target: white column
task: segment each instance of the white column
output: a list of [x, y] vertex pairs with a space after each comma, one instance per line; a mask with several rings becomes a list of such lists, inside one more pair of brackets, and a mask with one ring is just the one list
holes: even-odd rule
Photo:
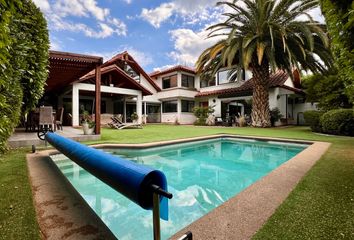
[[177, 119], [180, 124], [181, 115], [182, 111], [182, 103], [180, 98], [178, 98], [177, 101]]
[[178, 71], [177, 74], [177, 87], [182, 87], [182, 75], [180, 71]]
[[138, 117], [138, 123], [141, 124], [142, 122], [142, 93], [140, 93], [137, 95], [136, 108], [136, 109]]
[[126, 123], [127, 116], [126, 115], [126, 99], [124, 95], [123, 107], [123, 111], [124, 121]]
[[72, 126], [79, 126], [79, 90], [75, 84], [73, 84], [72, 93]]
[[147, 122], [147, 103], [145, 100], [144, 105], [144, 114], [145, 112], [144, 124], [148, 123]]

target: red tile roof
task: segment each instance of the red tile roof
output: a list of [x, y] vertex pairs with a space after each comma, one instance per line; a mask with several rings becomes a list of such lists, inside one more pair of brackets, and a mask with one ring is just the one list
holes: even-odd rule
[[[233, 88], [223, 89], [218, 90], [210, 91], [199, 92], [196, 96], [197, 97], [202, 97], [216, 95], [222, 95], [226, 97], [226, 96], [230, 95], [230, 98], [232, 95], [243, 94], [248, 94], [252, 93], [253, 87], [253, 79], [251, 78], [241, 85], [241, 86]], [[285, 85], [284, 84], [289, 77], [289, 76], [286, 72], [282, 71], [279, 71], [271, 75], [270, 78], [269, 87], [272, 88], [276, 87], [280, 87], [299, 93], [303, 94], [304, 93], [301, 89], [295, 88], [290, 87]]]
[[123, 52], [118, 54], [113, 57], [102, 65], [103, 67], [106, 66], [113, 64], [117, 61], [124, 61], [128, 63], [135, 71], [137, 71], [143, 75], [146, 79], [157, 91], [161, 91], [161, 89], [151, 78], [142, 68], [127, 51], [125, 51]]
[[185, 66], [179, 65], [168, 68], [161, 71], [156, 71], [149, 74], [150, 76], [155, 78], [161, 75], [162, 75], [177, 71], [182, 71], [193, 74], [196, 74], [196, 70], [193, 68]]

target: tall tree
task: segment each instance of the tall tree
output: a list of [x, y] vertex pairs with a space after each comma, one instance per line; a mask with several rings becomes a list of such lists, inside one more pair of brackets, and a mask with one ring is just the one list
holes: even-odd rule
[[218, 2], [217, 6], [226, 6], [230, 11], [223, 14], [227, 19], [223, 22], [209, 27], [209, 37], [225, 37], [203, 52], [197, 62], [197, 70], [205, 76], [213, 76], [222, 67], [231, 67], [240, 75], [242, 69], [250, 69], [253, 74], [253, 90], [252, 125], [256, 127], [270, 127], [269, 100], [268, 90], [270, 73], [280, 69], [286, 71], [291, 76], [294, 68], [302, 70], [309, 70], [314, 73], [323, 72], [332, 64], [332, 57], [328, 45], [328, 39], [322, 26], [309, 15], [308, 11], [318, 6], [318, 0], [238, 0], [231, 2]]
[[346, 86], [346, 91], [347, 95], [354, 105], [354, 35], [354, 1], [348, 0], [344, 1], [326, 0], [321, 0], [321, 9], [325, 17], [328, 30], [331, 40], [331, 47], [334, 54], [336, 65], [340, 70], [338, 74]]

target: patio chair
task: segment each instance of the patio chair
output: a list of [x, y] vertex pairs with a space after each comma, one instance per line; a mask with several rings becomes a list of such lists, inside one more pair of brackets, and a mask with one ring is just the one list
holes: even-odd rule
[[63, 130], [63, 118], [64, 108], [62, 107], [60, 108], [59, 109], [57, 113], [55, 124], [56, 124], [58, 130]]
[[54, 120], [53, 117], [53, 110], [52, 106], [43, 106], [39, 108], [39, 125], [37, 134], [40, 139], [44, 140], [45, 134], [49, 131], [53, 131]]
[[220, 117], [216, 117], [215, 120], [215, 125], [218, 126], [222, 126], [223, 124], [223, 119]]
[[26, 127], [25, 131], [36, 131], [37, 127], [38, 127], [39, 119], [39, 109], [36, 111], [31, 111], [28, 113], [25, 127]]

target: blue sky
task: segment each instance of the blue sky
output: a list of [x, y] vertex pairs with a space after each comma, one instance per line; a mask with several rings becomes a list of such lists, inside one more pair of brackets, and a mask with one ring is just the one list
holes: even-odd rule
[[[127, 50], [140, 64], [148, 72], [178, 64], [193, 66], [196, 59], [203, 50], [216, 41], [212, 39], [207, 39], [206, 27], [220, 21], [223, 9], [215, 7], [217, 0], [172, 0], [168, 1], [156, 0], [33, 0], [46, 16], [50, 33], [51, 49], [56, 50], [103, 56], [106, 61], [115, 54]], [[313, 12], [314, 18], [320, 18], [318, 9]]]

